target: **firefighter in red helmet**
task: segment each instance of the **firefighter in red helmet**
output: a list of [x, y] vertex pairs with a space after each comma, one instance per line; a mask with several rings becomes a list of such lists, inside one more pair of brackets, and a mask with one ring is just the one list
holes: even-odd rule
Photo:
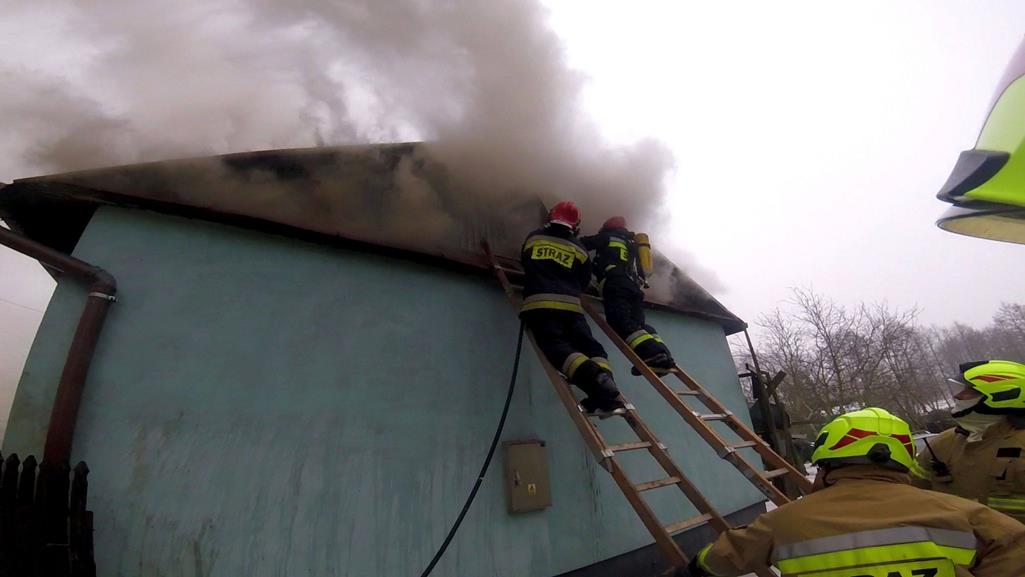
[[[666, 374], [675, 366], [675, 362], [663, 341], [654, 328], [646, 323], [643, 307], [644, 293], [641, 287], [647, 285], [643, 270], [639, 263], [639, 248], [634, 232], [628, 230], [625, 217], [617, 216], [608, 219], [596, 235], [584, 237], [580, 240], [586, 249], [595, 251], [595, 274], [603, 300], [606, 319], [615, 332], [658, 374]], [[634, 373], [639, 374], [635, 367]]]
[[593, 338], [580, 303], [581, 294], [591, 282], [592, 268], [589, 255], [577, 238], [580, 215], [575, 203], [564, 201], [552, 206], [546, 226], [529, 234], [522, 247], [521, 260], [524, 272], [524, 299], [520, 314], [547, 359], [573, 384], [587, 395], [580, 405], [589, 413], [623, 413], [624, 409], [604, 348]]

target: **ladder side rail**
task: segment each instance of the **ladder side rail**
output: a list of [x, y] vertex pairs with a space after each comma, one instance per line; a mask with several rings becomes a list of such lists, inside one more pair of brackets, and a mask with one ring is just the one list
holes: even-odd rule
[[[533, 334], [529, 329], [525, 329], [542, 368], [551, 382], [558, 396], [584, 440], [603, 468], [609, 468], [606, 459], [610, 456], [606, 444], [595, 427], [583, 413], [579, 410], [577, 401], [573, 396], [568, 384], [542, 353]], [[518, 298], [503, 268], [499, 266], [489, 246], [485, 243], [483, 247], [495, 274], [514, 308], [518, 306]]]
[[[610, 474], [618, 487], [673, 566], [682, 568], [688, 565], [688, 557], [658, 520], [657, 516], [632, 483], [595, 426], [580, 411], [565, 379], [544, 357], [534, 340], [533, 332], [527, 331], [534, 349], [548, 377], [591, 450]], [[669, 477], [681, 479], [676, 484], [698, 511], [708, 517], [708, 523], [717, 534], [731, 529], [729, 524], [669, 456], [668, 452], [631, 404], [627, 403], [627, 423], [640, 440], [648, 444], [648, 451]], [[504, 267], [498, 263], [488, 244], [484, 242], [484, 249], [493, 270], [513, 306], [518, 304], [516, 292], [506, 276]], [[764, 568], [753, 571], [757, 577], [779, 577], [770, 568]], [[604, 324], [604, 319], [597, 319], [592, 310], [587, 312], [592, 318]], [[606, 330], [607, 334], [615, 341], [619, 336]]]
[[608, 469], [607, 460], [611, 455], [608, 449], [608, 445], [592, 422], [579, 410], [579, 406], [568, 385], [562, 377], [545, 357], [535, 341], [532, 333], [528, 330], [527, 332], [539, 361], [552, 384], [560, 400], [589, 448], [602, 467]]
[[[753, 449], [764, 459], [777, 468], [787, 469], [787, 476], [797, 484], [801, 492], [806, 495], [812, 493], [812, 483], [789, 462], [776, 452], [752, 430], [735, 416], [731, 414], [724, 422], [740, 437], [747, 441], [755, 443]], [[723, 405], [692, 377], [677, 365], [674, 374], [689, 388], [700, 393], [701, 400], [710, 411], [717, 413], [725, 413], [730, 412]]]
[[[580, 411], [567, 383], [547, 360], [534, 343], [535, 351], [556, 391], [584, 439], [601, 466], [607, 470], [642, 522], [672, 565], [681, 568], [687, 565], [688, 559], [677, 544], [665, 530], [653, 510], [649, 507], [626, 474], [619, 462], [614, 457], [600, 433], [591, 421]], [[529, 333], [533, 344], [533, 335]]]
[[[685, 568], [689, 561], [685, 554], [666, 530], [625, 473], [593, 423], [581, 412], [568, 384], [547, 360], [537, 345], [532, 333], [528, 330], [528, 334], [539, 360], [562, 402], [569, 412], [573, 421], [603, 468], [607, 470], [659, 547], [673, 566], [679, 568]], [[483, 248], [512, 305], [517, 306], [517, 298], [502, 267], [498, 265], [488, 245], [484, 243]]]
[[728, 524], [709, 501], [675, 463], [664, 446], [639, 416], [634, 408], [628, 408], [626, 419], [627, 423], [639, 438], [650, 443], [649, 452], [662, 468], [668, 476], [679, 478], [678, 487], [699, 512], [699, 513], [711, 515], [709, 522], [718, 533], [730, 528]]
[[665, 529], [653, 511], [626, 475], [622, 467], [616, 459], [610, 457], [608, 469], [612, 477], [637, 514], [648, 531], [654, 538], [656, 543], [674, 567], [683, 568], [687, 566], [689, 560], [677, 543]]
[[[648, 451], [668, 475], [680, 479], [676, 484], [699, 513], [709, 516], [708, 522], [717, 534], [728, 530], [732, 527], [719, 513], [687, 476], [681, 471], [662, 444], [647, 425], [640, 417], [633, 406], [628, 404], [628, 411], [626, 417], [627, 423], [634, 431], [638, 438], [649, 443]], [[753, 571], [759, 577], [777, 577], [776, 573], [767, 567]]]
[[[567, 383], [541, 353], [531, 332], [527, 331], [535, 350], [544, 369], [585, 440], [603, 467], [607, 469], [644, 524], [672, 565], [683, 568], [689, 560], [663, 526], [632, 483], [593, 423], [581, 413]], [[627, 403], [628, 412], [626, 420], [639, 439], [648, 444], [648, 451], [667, 475], [681, 479], [676, 484], [696, 509], [708, 518], [708, 522], [718, 534], [731, 528], [726, 521], [674, 462], [663, 445], [637, 413], [632, 404]], [[503, 266], [499, 265], [489, 246], [484, 242], [484, 250], [495, 273], [513, 305], [517, 305], [516, 294]], [[779, 577], [770, 568], [762, 568], [753, 572], [759, 577]], [[590, 315], [600, 325], [604, 323], [584, 301], [585, 307]], [[619, 336], [603, 325], [603, 329], [615, 341]], [[652, 373], [667, 390], [666, 385]], [[648, 369], [645, 364], [640, 370]], [[725, 444], [720, 437], [719, 444]], [[708, 426], [699, 420], [700, 425]], [[709, 428], [711, 435], [716, 433]], [[675, 394], [672, 398], [679, 401]], [[687, 414], [694, 416], [688, 409]]]
[[738, 455], [722, 437], [684, 403], [678, 394], [656, 375], [625, 342], [613, 330], [589, 303], [582, 302], [583, 308], [621, 351], [675, 411], [722, 457], [738, 468], [764, 495], [778, 505], [786, 504], [791, 500], [770, 482], [762, 477], [761, 470], [752, 466]]

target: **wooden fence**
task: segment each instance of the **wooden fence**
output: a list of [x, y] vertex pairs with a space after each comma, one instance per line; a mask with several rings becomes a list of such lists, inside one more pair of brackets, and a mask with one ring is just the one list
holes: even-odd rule
[[96, 577], [93, 555], [93, 523], [92, 512], [86, 510], [88, 468], [83, 461], [75, 467], [72, 478], [68, 463], [50, 464], [45, 462], [38, 466], [35, 457], [29, 456], [22, 463], [16, 454], [12, 454], [2, 461], [0, 473], [0, 577]]

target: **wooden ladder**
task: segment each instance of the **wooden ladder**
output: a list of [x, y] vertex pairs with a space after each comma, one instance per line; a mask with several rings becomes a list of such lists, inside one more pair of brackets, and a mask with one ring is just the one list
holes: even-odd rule
[[[774, 450], [697, 381], [676, 364], [671, 372], [687, 387], [681, 391], [673, 389], [651, 370], [595, 309], [591, 304], [582, 299], [582, 305], [585, 311], [664, 399], [716, 452], [720, 457], [733, 465], [757, 488], [770, 500], [778, 506], [790, 502], [789, 498], [772, 483], [773, 478], [788, 476], [803, 495], [810, 494], [813, 483]], [[738, 450], [750, 447], [775, 469], [765, 471], [749, 462]], [[738, 443], [732, 443], [725, 440], [709, 423], [722, 422], [742, 440]], [[687, 396], [701, 401], [709, 412], [705, 413], [691, 409], [684, 400]]]
[[[527, 333], [544, 370], [571, 419], [602, 468], [608, 471], [640, 519], [672, 566], [677, 569], [685, 568], [689, 560], [674, 539], [674, 535], [708, 523], [718, 534], [731, 527], [673, 461], [666, 447], [640, 417], [636, 409], [626, 398], [622, 397], [626, 410], [621, 416], [637, 436], [637, 441], [618, 444], [607, 443], [595, 424], [596, 416], [587, 414], [576, 400], [567, 381], [547, 360], [539, 348], [532, 333], [528, 329]], [[697, 516], [667, 525], [660, 521], [641, 495], [646, 491], [667, 486], [676, 486], [699, 512]], [[638, 484], [630, 480], [618, 459], [619, 454], [637, 450], [647, 450], [667, 475], [663, 478]], [[523, 274], [518, 269], [502, 266], [497, 260], [487, 243], [483, 243], [484, 252], [493, 271], [514, 307], [519, 307], [519, 298], [506, 273]], [[767, 567], [755, 573], [760, 577], [776, 577]]]

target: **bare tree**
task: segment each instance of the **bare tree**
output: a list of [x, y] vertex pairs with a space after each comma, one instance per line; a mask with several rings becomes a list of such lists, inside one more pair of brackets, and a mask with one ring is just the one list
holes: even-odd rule
[[1025, 360], [1025, 305], [1005, 303], [1000, 306], [990, 326], [980, 329], [959, 323], [940, 328], [918, 326], [916, 309], [899, 310], [883, 304], [845, 307], [809, 289], [796, 289], [786, 305], [760, 317], [756, 323], [762, 328], [758, 352], [763, 368], [773, 372], [783, 370], [789, 375], [779, 390], [795, 421], [822, 422], [843, 412], [866, 406], [881, 406], [905, 418], [916, 428], [924, 428], [936, 420], [933, 416], [949, 409], [952, 401], [944, 380], [956, 373], [958, 364], [965, 361], [998, 358]]

